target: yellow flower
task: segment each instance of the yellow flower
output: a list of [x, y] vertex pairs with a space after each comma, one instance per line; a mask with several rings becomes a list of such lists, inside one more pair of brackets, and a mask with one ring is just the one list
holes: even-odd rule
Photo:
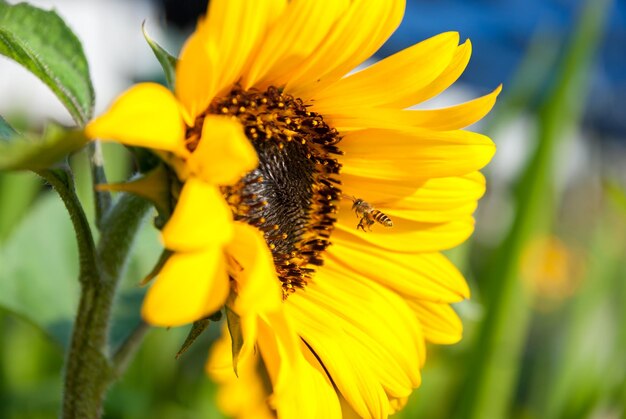
[[556, 236], [542, 234], [532, 238], [526, 243], [521, 255], [520, 265], [521, 279], [538, 298], [535, 304], [541, 309], [549, 309], [555, 307], [558, 303], [575, 294], [580, 286], [581, 275], [584, 270], [584, 259], [572, 248]]
[[451, 32], [432, 37], [351, 75], [345, 75], [372, 55], [398, 26], [404, 11], [404, 1], [394, 0], [264, 0], [213, 0], [207, 15], [184, 46], [176, 70], [175, 93], [148, 82], [127, 90], [106, 113], [88, 125], [87, 135], [153, 149], [170, 165], [183, 185], [173, 215], [162, 231], [163, 244], [174, 252], [146, 296], [142, 315], [156, 325], [179, 325], [205, 317], [225, 304], [240, 317], [243, 346], [231, 361], [243, 377], [260, 371], [249, 366], [260, 353], [261, 367], [267, 405], [281, 416], [338, 417], [341, 413], [340, 401], [361, 417], [384, 417], [401, 407], [414, 388], [420, 385], [420, 370], [425, 360], [425, 342], [448, 344], [461, 339], [461, 323], [449, 304], [470, 296], [464, 278], [440, 252], [464, 241], [474, 229], [472, 214], [486, 184], [478, 171], [490, 161], [495, 147], [488, 137], [461, 129], [481, 119], [492, 107], [500, 89], [467, 103], [435, 111], [406, 109], [441, 93], [461, 75], [472, 53], [469, 40], [459, 45], [459, 34]]

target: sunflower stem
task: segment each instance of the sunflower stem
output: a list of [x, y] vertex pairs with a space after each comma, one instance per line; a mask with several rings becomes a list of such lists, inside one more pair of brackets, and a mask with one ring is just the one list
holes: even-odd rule
[[97, 261], [95, 245], [91, 230], [87, 218], [78, 198], [76, 191], [73, 175], [68, 165], [58, 168], [39, 171], [37, 174], [46, 180], [57, 192], [61, 198], [69, 214], [76, 236], [78, 246], [79, 258], [79, 279], [81, 284], [90, 283], [97, 283], [99, 280], [99, 272], [97, 268]]
[[[106, 184], [107, 182], [106, 174], [104, 168], [104, 162], [101, 145], [98, 141], [93, 141], [88, 144], [87, 148], [92, 176], [92, 182], [94, 187], [99, 184]], [[104, 190], [99, 190], [94, 188], [95, 213], [96, 219], [96, 225], [98, 229], [102, 229], [102, 220], [104, 216], [110, 208], [112, 201], [111, 192]]]
[[[63, 403], [61, 417], [65, 419], [76, 418], [96, 418], [100, 416], [106, 390], [117, 376], [114, 362], [108, 352], [111, 310], [117, 285], [125, 271], [134, 239], [150, 207], [148, 202], [135, 196], [123, 194], [102, 219], [101, 228], [102, 232], [98, 245], [95, 249], [95, 258], [87, 260], [88, 265], [83, 269], [84, 260], [81, 256], [81, 293], [78, 311], [66, 362]], [[82, 278], [83, 272], [90, 272], [94, 277]], [[134, 351], [128, 350], [125, 357], [129, 358]], [[77, 198], [74, 203], [80, 207]], [[79, 238], [79, 249], [81, 246], [81, 238]]]

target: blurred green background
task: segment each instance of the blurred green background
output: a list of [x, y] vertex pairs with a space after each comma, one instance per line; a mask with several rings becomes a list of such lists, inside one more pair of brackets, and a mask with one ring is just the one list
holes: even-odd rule
[[[530, 37], [494, 111], [479, 129], [491, 135], [500, 151], [487, 171], [488, 191], [477, 212], [477, 231], [470, 241], [448, 253], [469, 280], [473, 298], [455, 306], [465, 323], [464, 341], [451, 347], [430, 346], [421, 388], [414, 393], [400, 418], [583, 418], [614, 419], [626, 417], [626, 292], [624, 255], [626, 250], [626, 140], [623, 132], [608, 137], [584, 123], [598, 52], [604, 43], [613, 3], [603, 0], [571, 3], [576, 17], [559, 43], [543, 36]], [[61, 398], [63, 353], [78, 298], [76, 250], [70, 223], [60, 200], [41, 179], [30, 173], [0, 174], [0, 418], [56, 418]], [[186, 335], [186, 328], [152, 330], [123, 378], [112, 387], [105, 405], [105, 418], [189, 418], [222, 417], [215, 406], [215, 387], [202, 371], [210, 342], [218, 331], [215, 326], [178, 360], [173, 359]], [[137, 311], [145, 290], [137, 284], [157, 260], [161, 248], [153, 228], [146, 224], [115, 308], [114, 340], [119, 343], [139, 322]], [[121, 146], [105, 145], [107, 172], [111, 181], [127, 179], [133, 164]], [[93, 219], [90, 173], [83, 151], [72, 158], [79, 196]], [[16, 106], [3, 114], [16, 128], [37, 129], [43, 122]], [[141, 68], [129, 72], [128, 78], [146, 79], [154, 74]], [[182, 33], [169, 34], [172, 45], [179, 45]], [[483, 48], [473, 37], [475, 51]], [[491, 80], [492, 87], [503, 80]]]

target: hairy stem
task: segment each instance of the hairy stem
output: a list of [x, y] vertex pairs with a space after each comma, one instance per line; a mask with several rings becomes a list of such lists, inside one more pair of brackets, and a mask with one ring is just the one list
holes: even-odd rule
[[107, 332], [110, 309], [110, 304], [112, 297], [108, 291], [97, 285], [88, 284], [82, 287], [80, 301], [69, 350], [66, 361], [62, 413], [61, 417], [65, 419], [84, 418], [100, 418], [105, 391], [112, 377], [110, 364], [106, 356]]
[[[66, 363], [64, 393], [61, 417], [65, 419], [84, 418], [96, 418], [100, 416], [106, 390], [116, 376], [115, 371], [108, 353], [109, 327], [111, 310], [117, 285], [125, 270], [135, 236], [149, 209], [149, 203], [141, 198], [123, 194], [102, 220], [102, 231], [100, 240], [92, 258], [83, 258], [81, 253], [81, 294], [79, 306]], [[75, 225], [80, 249], [82, 244], [81, 231]], [[72, 206], [80, 206], [74, 194]], [[83, 279], [83, 273], [88, 273], [87, 277]]]
[[100, 282], [95, 245], [89, 223], [77, 196], [73, 177], [68, 166], [64, 168], [44, 170], [36, 173], [45, 179], [57, 192], [61, 198], [69, 214], [76, 236], [79, 255], [79, 278], [82, 284], [89, 282], [94, 284]]
[[[101, 144], [96, 141], [92, 141], [87, 146], [87, 148], [94, 187], [99, 184], [106, 184], [107, 182], [104, 166]], [[111, 193], [108, 191], [95, 189], [94, 194], [96, 217], [96, 225], [98, 229], [102, 229], [102, 220], [109, 209], [112, 201]]]

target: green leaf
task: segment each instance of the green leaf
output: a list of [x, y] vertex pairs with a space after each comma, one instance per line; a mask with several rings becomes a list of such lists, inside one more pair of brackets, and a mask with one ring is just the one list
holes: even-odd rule
[[206, 319], [201, 319], [197, 321], [193, 322], [192, 327], [190, 331], [183, 344], [177, 353], [175, 357], [177, 359], [188, 350], [191, 346], [197, 339], [207, 328], [211, 322], [207, 317]]
[[50, 87], [67, 109], [78, 124], [83, 125], [93, 116], [94, 93], [90, 78], [88, 65], [80, 41], [55, 11], [46, 11], [24, 3], [12, 5], [0, 0], [0, 53], [14, 60], [29, 70]]
[[6, 140], [0, 140], [0, 170], [38, 170], [48, 168], [69, 154], [81, 148], [86, 144], [87, 140], [82, 130], [68, 130], [58, 125], [51, 124], [46, 127], [45, 132], [41, 138], [37, 138], [33, 135], [15, 136]]
[[111, 334], [111, 347], [117, 347], [132, 331], [141, 321], [141, 308], [148, 286], [141, 286], [140, 281], [152, 267], [163, 250], [159, 237], [159, 232], [149, 223], [145, 223], [138, 232], [127, 271], [119, 284], [116, 303], [113, 307]]
[[173, 253], [173, 252], [168, 249], [163, 249], [158, 259], [148, 274], [140, 281], [140, 285], [146, 285], [156, 277], [169, 259]]
[[96, 190], [103, 190], [123, 192], [127, 192], [141, 197], [153, 203], [162, 217], [169, 218], [172, 211], [171, 204], [170, 178], [167, 170], [162, 164], [142, 175], [133, 177], [127, 181], [119, 183], [112, 183], [104, 185], [97, 185]]
[[25, 215], [31, 210], [37, 195], [42, 187], [41, 179], [33, 173], [23, 172], [1, 172], [0, 177], [0, 246], [11, 233]]
[[[0, 307], [18, 315], [41, 329], [60, 346], [67, 347], [79, 299], [78, 264], [78, 255], [74, 230], [62, 201], [52, 193], [45, 193], [13, 229], [4, 243], [0, 244]], [[162, 248], [159, 242], [157, 230], [147, 223], [141, 230], [137, 239], [137, 246], [130, 261], [128, 272], [120, 285], [116, 304], [113, 311], [112, 343], [116, 345], [125, 338], [140, 320], [140, 309], [146, 289], [138, 286], [139, 280], [151, 267]]]
[[562, 135], [580, 123], [582, 109], [589, 86], [588, 79], [610, 8], [611, 0], [587, 0], [581, 10], [580, 20], [561, 62], [555, 83], [539, 111], [538, 145], [519, 181], [517, 193], [515, 217], [509, 231], [495, 254], [486, 276], [485, 299], [485, 314], [469, 362], [470, 367], [453, 417], [463, 419], [502, 418], [511, 416], [513, 399], [520, 378], [520, 365], [530, 329], [532, 295], [520, 278], [519, 268], [524, 250], [535, 236], [549, 232], [561, 197], [554, 192], [554, 166], [561, 141], [566, 141], [568, 137]]
[[16, 131], [6, 122], [2, 116], [0, 116], [0, 141], [2, 140], [6, 140], [12, 137], [16, 134]]
[[61, 200], [52, 194], [48, 194], [37, 202], [34, 209], [29, 212], [4, 245], [0, 247], [0, 306], [25, 318], [41, 328], [58, 343], [68, 342], [79, 293], [77, 251], [75, 240], [71, 224]]
[[172, 55], [163, 48], [150, 37], [146, 30], [145, 20], [142, 24], [142, 30], [144, 37], [151, 48], [154, 54], [161, 65], [164, 71], [167, 83], [170, 88], [174, 88], [175, 76], [175, 69], [177, 62], [177, 58]]
[[231, 309], [225, 304], [225, 311], [228, 329], [230, 334], [232, 343], [232, 347], [233, 367], [235, 375], [238, 376], [238, 366], [239, 356], [244, 343], [243, 334], [241, 328], [241, 320], [239, 316]]
[[620, 185], [614, 180], [606, 179], [603, 183], [604, 191], [606, 196], [611, 200], [613, 204], [617, 207], [626, 215], [626, 191], [622, 189]]

